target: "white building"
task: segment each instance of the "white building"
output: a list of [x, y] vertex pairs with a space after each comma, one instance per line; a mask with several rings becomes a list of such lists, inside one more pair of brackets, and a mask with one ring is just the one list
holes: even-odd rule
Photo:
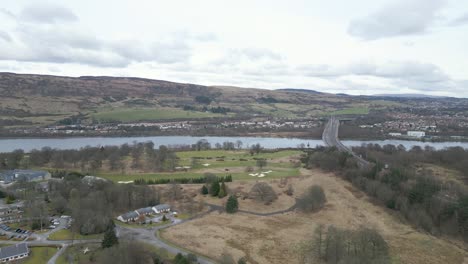
[[403, 135], [400, 133], [392, 132], [390, 133], [389, 134], [389, 135], [394, 137], [401, 136]]
[[169, 205], [165, 204], [162, 204], [152, 207], [153, 211], [158, 214], [168, 212], [170, 212], [170, 208], [171, 209]]
[[421, 138], [425, 136], [425, 132], [423, 131], [408, 131], [407, 134], [407, 136], [412, 137]]
[[0, 248], [0, 262], [6, 262], [13, 261], [27, 257], [29, 254], [29, 249], [26, 243], [21, 243], [9, 246]]

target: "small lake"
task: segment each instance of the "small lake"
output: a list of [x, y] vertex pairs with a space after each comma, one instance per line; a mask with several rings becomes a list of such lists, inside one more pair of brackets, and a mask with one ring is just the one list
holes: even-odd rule
[[[87, 146], [121, 145], [127, 143], [152, 141], [156, 147], [163, 145], [171, 146], [180, 145], [191, 145], [202, 139], [208, 140], [213, 146], [217, 143], [222, 143], [228, 141], [234, 142], [238, 140], [243, 141], [243, 148], [247, 148], [254, 144], [260, 143], [264, 148], [270, 149], [279, 148], [294, 148], [301, 144], [309, 145], [311, 147], [323, 145], [322, 140], [314, 139], [282, 138], [256, 137], [203, 137], [181, 136], [156, 136], [152, 137], [82, 137], [60, 138], [28, 138], [6, 139], [0, 139], [0, 152], [9, 152], [18, 149], [22, 149], [27, 152], [33, 149], [40, 149], [45, 146], [60, 149], [78, 149]], [[416, 141], [394, 140], [364, 141], [348, 140], [341, 141], [347, 146], [359, 146], [366, 143], [371, 143], [383, 145], [389, 144], [398, 145], [403, 145], [408, 149], [414, 146], [422, 146], [420, 147], [430, 146], [436, 149], [459, 146], [468, 149], [468, 142], [424, 142]]]

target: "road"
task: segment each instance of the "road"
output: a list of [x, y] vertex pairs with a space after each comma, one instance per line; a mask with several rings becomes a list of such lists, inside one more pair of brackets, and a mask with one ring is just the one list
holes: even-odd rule
[[[174, 255], [178, 253], [187, 254], [192, 253], [188, 251], [166, 243], [156, 235], [157, 231], [168, 227], [186, 222], [203, 216], [218, 209], [210, 206], [209, 210], [193, 218], [180, 221], [161, 226], [150, 228], [135, 228], [116, 226], [116, 234], [120, 237], [129, 237], [142, 242], [150, 244], [159, 248], [163, 248]], [[10, 240], [2, 241], [2, 244], [12, 244], [25, 243], [29, 246], [55, 246], [61, 248], [49, 260], [46, 264], [55, 264], [59, 256], [64, 253], [67, 247], [73, 244], [92, 243], [101, 243], [101, 239], [74, 240], [73, 242], [70, 240], [49, 240], [48, 238], [51, 234], [67, 227], [68, 219], [59, 219], [60, 223], [57, 228], [41, 234], [32, 234], [31, 237], [35, 240], [14, 241]], [[215, 262], [205, 257], [197, 255], [198, 261], [201, 264], [214, 264]]]
[[369, 167], [371, 164], [367, 161], [353, 152], [350, 148], [346, 147], [339, 139], [338, 134], [340, 122], [340, 120], [333, 116], [331, 116], [328, 122], [325, 126], [322, 136], [322, 139], [327, 147], [335, 147], [340, 151], [347, 152], [357, 159], [359, 167]]

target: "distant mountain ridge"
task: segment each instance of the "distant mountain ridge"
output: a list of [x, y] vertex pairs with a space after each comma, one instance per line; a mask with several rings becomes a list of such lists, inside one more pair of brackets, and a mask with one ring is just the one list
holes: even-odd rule
[[447, 96], [438, 96], [423, 94], [375, 94], [370, 96], [379, 97], [386, 97], [403, 98], [451, 98]]
[[277, 91], [294, 92], [298, 92], [312, 94], [327, 94], [325, 93], [314, 90], [302, 88], [281, 88], [279, 89], [274, 90]]

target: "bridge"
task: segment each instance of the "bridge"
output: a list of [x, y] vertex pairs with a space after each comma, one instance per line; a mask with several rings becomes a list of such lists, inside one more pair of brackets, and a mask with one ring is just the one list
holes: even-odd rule
[[334, 116], [331, 116], [325, 127], [322, 135], [322, 139], [325, 145], [329, 147], [336, 147], [340, 151], [347, 152], [353, 156], [357, 160], [359, 167], [369, 167], [371, 164], [355, 153], [351, 149], [347, 147], [339, 140], [338, 135], [339, 127], [340, 123], [340, 119], [338, 119]]

